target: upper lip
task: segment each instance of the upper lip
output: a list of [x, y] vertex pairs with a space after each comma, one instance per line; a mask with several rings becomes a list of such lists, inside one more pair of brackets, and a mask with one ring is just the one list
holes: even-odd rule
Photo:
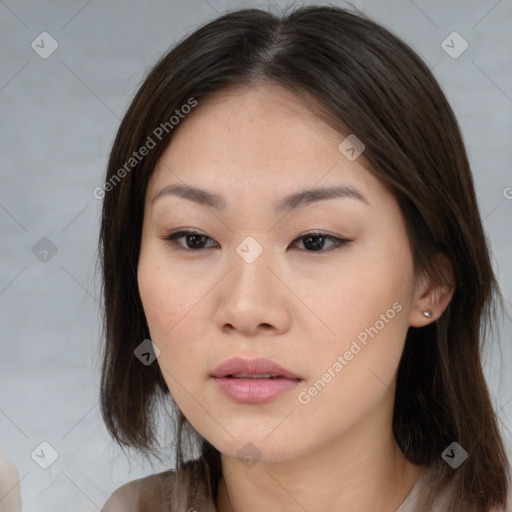
[[274, 377], [281, 377], [291, 379], [302, 379], [299, 376], [285, 369], [278, 364], [270, 360], [264, 358], [246, 359], [239, 357], [233, 357], [220, 364], [212, 373], [212, 377], [220, 378], [239, 373], [254, 374], [254, 375], [263, 374], [270, 374]]

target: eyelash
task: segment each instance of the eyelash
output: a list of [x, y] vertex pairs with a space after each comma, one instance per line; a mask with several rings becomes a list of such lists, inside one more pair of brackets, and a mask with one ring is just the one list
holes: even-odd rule
[[[328, 252], [342, 247], [353, 241], [354, 240], [337, 237], [318, 231], [312, 231], [299, 236], [293, 240], [292, 244], [309, 237], [313, 237], [324, 238], [336, 244], [328, 250], [321, 249], [316, 251], [312, 250], [305, 250], [305, 252], [316, 253]], [[163, 238], [174, 250], [184, 250], [190, 252], [196, 252], [207, 249], [210, 249], [214, 247], [202, 247], [194, 249], [181, 246], [177, 241], [189, 235], [197, 235], [205, 237], [207, 239], [212, 240], [212, 239], [197, 231], [191, 230], [181, 230], [175, 233], [171, 233]]]

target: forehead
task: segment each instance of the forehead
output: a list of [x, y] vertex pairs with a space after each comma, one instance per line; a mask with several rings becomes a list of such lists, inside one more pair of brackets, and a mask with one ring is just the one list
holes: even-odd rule
[[276, 195], [282, 196], [294, 189], [313, 188], [317, 183], [323, 185], [338, 184], [342, 181], [363, 186], [371, 196], [375, 191], [376, 180], [365, 168], [361, 161], [350, 161], [340, 153], [339, 144], [347, 137], [333, 128], [320, 118], [303, 97], [274, 84], [266, 84], [249, 87], [233, 87], [199, 102], [198, 106], [181, 122], [170, 143], [162, 155], [148, 185], [148, 197], [161, 187], [173, 183], [201, 186], [228, 196], [243, 189], [255, 193], [260, 190], [268, 196]]
[[[228, 159], [234, 155], [238, 157], [243, 153], [258, 161], [278, 155], [292, 159], [295, 153], [303, 153], [308, 148], [314, 149], [321, 145], [327, 146], [339, 139], [341, 135], [325, 124], [308, 106], [302, 98], [283, 88], [275, 85], [261, 85], [257, 86], [230, 88], [200, 102], [191, 115], [186, 118], [170, 144], [175, 147], [184, 144], [205, 150], [210, 154]], [[306, 147], [302, 146], [305, 141], [309, 143]], [[202, 156], [202, 153], [196, 152], [196, 156]]]

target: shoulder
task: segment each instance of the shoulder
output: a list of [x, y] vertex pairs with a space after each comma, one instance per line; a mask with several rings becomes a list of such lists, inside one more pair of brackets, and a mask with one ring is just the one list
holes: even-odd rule
[[0, 510], [21, 511], [21, 503], [20, 480], [19, 472], [13, 462], [0, 450]]
[[152, 512], [166, 510], [174, 510], [182, 507], [174, 500], [173, 491], [179, 482], [178, 494], [182, 495], [187, 502], [199, 505], [205, 510], [215, 510], [209, 498], [198, 460], [190, 460], [183, 465], [179, 480], [176, 471], [170, 470], [128, 482], [119, 488], [111, 495], [102, 508], [100, 512]]
[[142, 512], [160, 510], [161, 506], [173, 485], [175, 475], [174, 471], [170, 470], [131, 481], [118, 488], [108, 499], [102, 508], [100, 512]]

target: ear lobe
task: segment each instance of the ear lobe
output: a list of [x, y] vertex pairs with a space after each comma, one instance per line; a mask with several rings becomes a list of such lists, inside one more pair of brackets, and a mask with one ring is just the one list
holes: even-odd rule
[[417, 289], [417, 297], [410, 312], [409, 325], [413, 327], [422, 327], [435, 321], [441, 316], [449, 304], [453, 296], [455, 289], [452, 264], [444, 254], [437, 255], [437, 263], [436, 268], [438, 277], [435, 280], [426, 276], [421, 281]]

